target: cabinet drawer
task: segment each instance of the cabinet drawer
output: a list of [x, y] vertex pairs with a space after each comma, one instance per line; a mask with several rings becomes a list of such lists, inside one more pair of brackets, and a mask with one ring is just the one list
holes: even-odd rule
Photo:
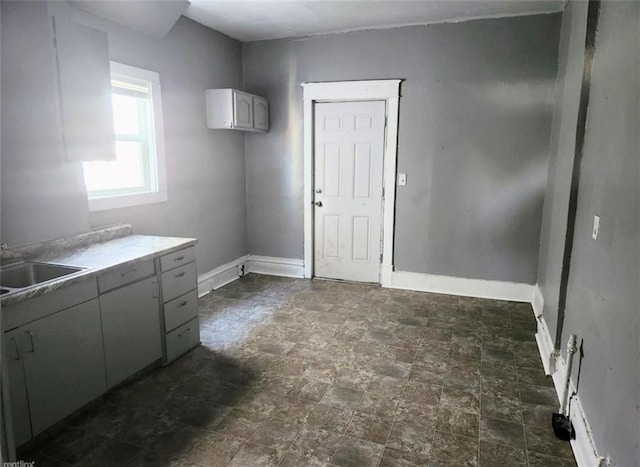
[[195, 318], [166, 335], [166, 353], [167, 363], [171, 362], [183, 354], [200, 344], [199, 322], [198, 318]]
[[70, 285], [48, 293], [7, 306], [2, 306], [2, 330], [7, 331], [23, 324], [27, 323], [89, 300], [98, 296], [97, 284], [95, 278], [92, 278], [79, 283]]
[[195, 260], [195, 247], [190, 247], [162, 256], [160, 260], [161, 267], [161, 271], [166, 271], [186, 264]]
[[168, 332], [194, 318], [198, 315], [198, 303], [197, 290], [192, 290], [192, 291], [177, 298], [169, 302], [164, 305], [164, 313], [165, 331]]
[[163, 302], [167, 302], [193, 289], [197, 288], [197, 277], [195, 263], [192, 262], [184, 266], [162, 273], [162, 280]]
[[116, 269], [98, 277], [98, 284], [100, 293], [103, 293], [107, 291], [126, 284], [134, 282], [154, 274], [154, 267], [153, 260], [136, 264]]

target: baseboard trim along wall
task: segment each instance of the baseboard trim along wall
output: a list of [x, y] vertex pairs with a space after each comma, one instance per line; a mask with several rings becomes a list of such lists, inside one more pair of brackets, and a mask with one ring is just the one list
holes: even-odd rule
[[546, 375], [551, 375], [555, 373], [556, 369], [556, 360], [558, 356], [545, 319], [543, 314], [544, 298], [541, 289], [537, 283], [534, 287], [534, 297], [532, 301], [532, 306], [537, 325], [537, 330], [535, 337], [541, 357]]
[[543, 315], [544, 302], [544, 298], [540, 285], [536, 284], [533, 286], [534, 290], [534, 294], [532, 302], [532, 306], [536, 317]]
[[[537, 284], [532, 304], [538, 325], [538, 329], [535, 336], [541, 358], [547, 375], [551, 375], [559, 402], [562, 395], [566, 368], [565, 360], [555, 350], [554, 345], [542, 312], [544, 301], [540, 288]], [[600, 467], [606, 465], [606, 460], [598, 456], [592, 436], [592, 431], [582, 408], [579, 397], [575, 394], [570, 401], [570, 417], [575, 430], [576, 438], [570, 442], [578, 467]], [[576, 392], [573, 382], [571, 382], [570, 395]]]
[[261, 274], [287, 277], [300, 278], [304, 278], [304, 261], [301, 259], [294, 259], [252, 255], [248, 255], [249, 265], [249, 272]]
[[[252, 255], [246, 255], [198, 276], [198, 296], [201, 297], [215, 290], [236, 280], [244, 274], [251, 272], [260, 274], [298, 278], [302, 278], [304, 273], [303, 260]], [[242, 268], [244, 265], [244, 272]]]
[[247, 273], [248, 256], [245, 255], [239, 258], [198, 276], [198, 296], [201, 297], [208, 294], [212, 291], [230, 283], [238, 279], [242, 274], [242, 265]]
[[382, 283], [384, 287], [454, 295], [512, 301], [531, 303], [534, 296], [534, 285], [521, 283], [453, 277], [401, 271], [393, 271], [387, 283]]

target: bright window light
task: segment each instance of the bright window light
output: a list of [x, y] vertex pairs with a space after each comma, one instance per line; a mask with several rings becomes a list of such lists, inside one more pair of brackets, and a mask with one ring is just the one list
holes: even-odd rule
[[157, 73], [117, 63], [111, 62], [112, 101], [116, 144], [116, 160], [112, 161], [83, 162], [84, 178], [89, 200], [90, 210], [94, 211], [166, 201], [166, 181], [159, 77]]

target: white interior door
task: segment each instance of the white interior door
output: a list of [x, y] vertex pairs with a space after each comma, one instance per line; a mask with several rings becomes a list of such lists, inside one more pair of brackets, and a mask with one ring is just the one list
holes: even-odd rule
[[385, 101], [354, 102], [317, 103], [315, 107], [314, 150], [315, 177], [314, 184], [314, 276], [319, 277], [364, 282], [379, 282], [381, 243], [383, 151], [384, 144]]

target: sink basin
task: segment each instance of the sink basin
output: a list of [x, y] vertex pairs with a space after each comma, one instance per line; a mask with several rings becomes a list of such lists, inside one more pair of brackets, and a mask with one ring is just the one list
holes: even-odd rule
[[4, 294], [6, 289], [21, 289], [69, 275], [83, 270], [84, 268], [47, 263], [31, 262], [22, 262], [17, 264], [0, 268], [0, 286], [2, 289], [1, 293]]

